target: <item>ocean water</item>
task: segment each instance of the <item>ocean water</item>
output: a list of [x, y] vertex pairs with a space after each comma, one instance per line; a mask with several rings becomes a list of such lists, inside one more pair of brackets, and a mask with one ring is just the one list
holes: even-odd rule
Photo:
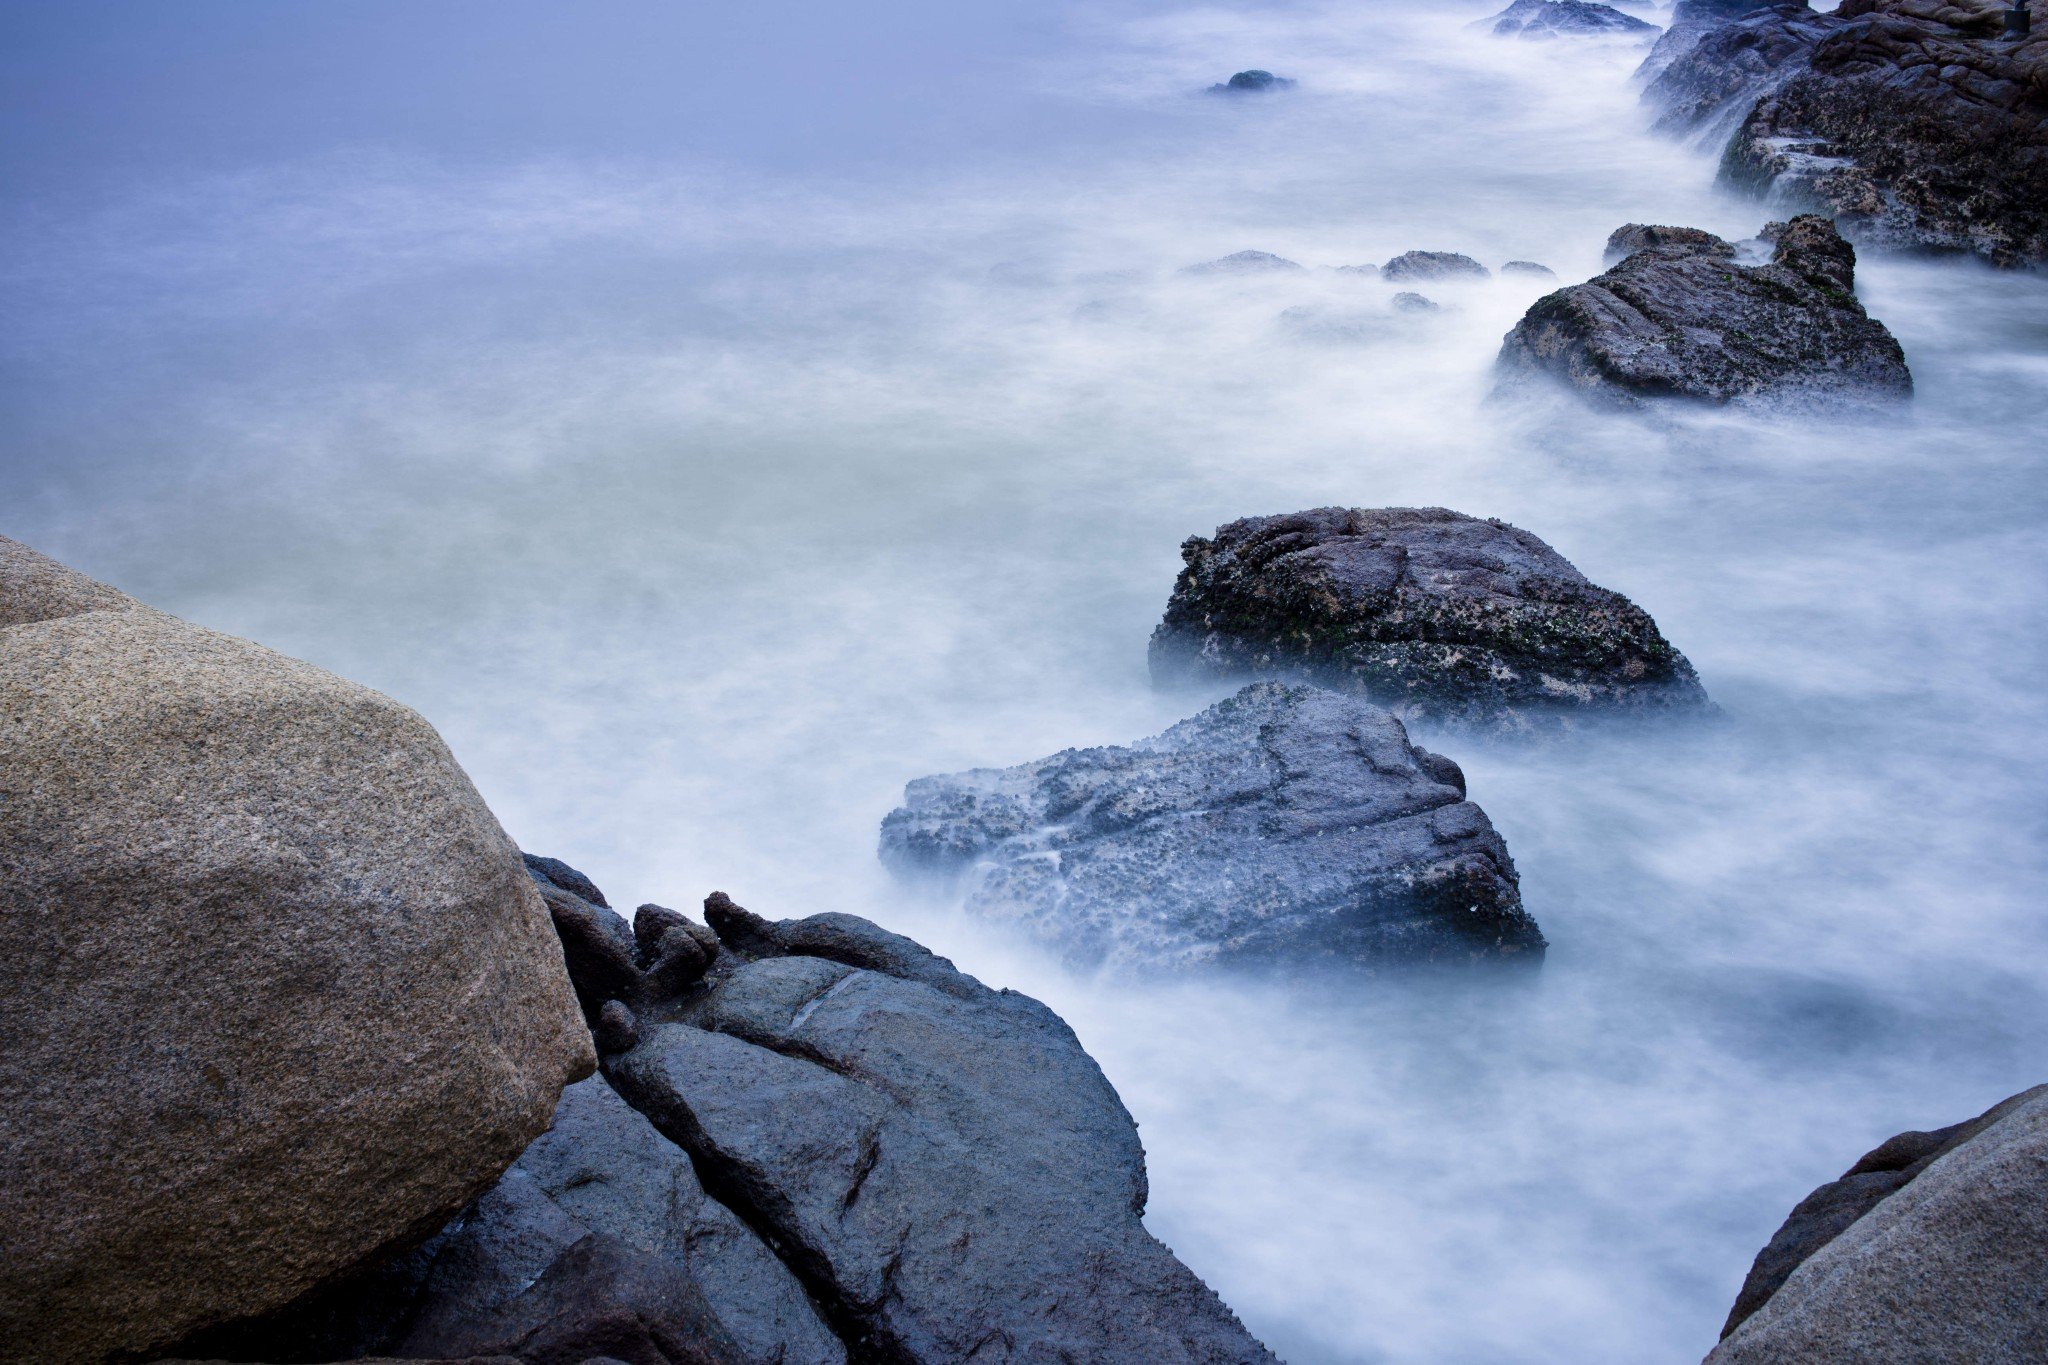
[[[200, 94], [133, 86], [133, 117], [46, 134], [6, 215], [2, 530], [193, 620], [255, 638], [390, 692], [434, 720], [517, 841], [587, 870], [616, 902], [691, 905], [715, 887], [765, 915], [863, 913], [1063, 1012], [1141, 1121], [1152, 1173], [1151, 1225], [1289, 1361], [1448, 1365], [1686, 1362], [1706, 1353], [1751, 1258], [1797, 1199], [1893, 1131], [1953, 1123], [2048, 1075], [2043, 841], [2048, 281], [1950, 260], [1865, 259], [1858, 292], [1903, 343], [1919, 392], [1907, 411], [1826, 421], [1685, 413], [1649, 419], [1484, 404], [1499, 339], [1545, 286], [1517, 277], [1423, 287], [1438, 312], [1395, 312], [1388, 284], [1328, 270], [1422, 248], [1543, 262], [1568, 282], [1597, 273], [1606, 233], [1632, 219], [1753, 235], [1772, 209], [1716, 188], [1712, 155], [1648, 135], [1628, 43], [1506, 43], [1468, 27], [1489, 3], [1030, 7], [1005, 1], [967, 21], [920, 9], [877, 34], [826, 11], [706, 20], [660, 69], [679, 102], [660, 107], [627, 32], [597, 37], [529, 103], [475, 82], [401, 108], [395, 91], [513, 47], [463, 30], [346, 50], [368, 118], [277, 85], [178, 125]], [[873, 856], [878, 822], [910, 778], [1154, 734], [1207, 699], [1152, 691], [1143, 657], [1188, 537], [1232, 518], [1323, 505], [1442, 505], [1518, 523], [1651, 611], [1727, 713], [1723, 724], [1523, 745], [1419, 734], [1457, 759], [1513, 852], [1551, 954], [1531, 989], [1093, 979], [889, 881]], [[112, 82], [154, 40], [148, 29], [50, 43], [82, 76]], [[1251, 248], [1310, 267], [1268, 276], [1186, 277], [1180, 267]], [[315, 34], [264, 30], [261, 52], [323, 91]], [[1250, 65], [1298, 78], [1287, 95], [1217, 100], [1200, 89]], [[200, 5], [224, 51], [251, 11]]]

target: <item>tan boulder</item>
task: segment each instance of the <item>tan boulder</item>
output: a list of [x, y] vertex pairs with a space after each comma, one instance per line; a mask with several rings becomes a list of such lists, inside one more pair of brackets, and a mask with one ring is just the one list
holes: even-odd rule
[[548, 915], [509, 840], [432, 728], [408, 708], [310, 665], [147, 608], [10, 540], [0, 541], [0, 997], [0, 1360], [81, 1363], [163, 1349], [199, 1328], [275, 1309], [373, 1255], [429, 1232], [494, 1180], [547, 1125], [561, 1089], [595, 1066]]

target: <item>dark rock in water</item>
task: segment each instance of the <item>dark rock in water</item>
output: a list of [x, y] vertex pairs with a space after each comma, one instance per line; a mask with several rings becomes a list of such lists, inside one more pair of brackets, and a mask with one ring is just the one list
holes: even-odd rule
[[1606, 5], [1582, 0], [1514, 0], [1513, 4], [1490, 20], [1494, 36], [1532, 38], [1584, 35], [1617, 35], [1646, 36], [1658, 32], [1657, 26], [1644, 22]]
[[1155, 680], [1292, 674], [1365, 695], [1407, 717], [1457, 725], [1520, 729], [1554, 726], [1603, 710], [1697, 712], [1709, 705], [1690, 664], [1665, 640], [1649, 616], [1620, 594], [1596, 586], [1538, 537], [1496, 520], [1482, 520], [1441, 509], [1327, 509], [1241, 520], [1183, 544], [1184, 566], [1150, 648]]
[[1316, 687], [1259, 683], [1153, 738], [1125, 747], [1072, 750], [1017, 767], [919, 779], [882, 825], [881, 856], [896, 871], [965, 874], [970, 912], [1020, 925], [1081, 963], [1177, 968], [1210, 963], [1257, 965], [1540, 962], [1545, 940], [1521, 906], [1512, 861], [1481, 809], [1465, 800], [1463, 776], [1452, 761], [1411, 745], [1400, 721], [1378, 706]]
[[1271, 72], [1259, 69], [1253, 69], [1235, 73], [1227, 82], [1208, 86], [1209, 94], [1240, 95], [1276, 92], [1292, 88], [1297, 84], [1296, 80], [1277, 76]]
[[1353, 275], [1370, 278], [1377, 278], [1380, 273], [1380, 266], [1367, 264], [1334, 267], [1335, 272], [1340, 274]]
[[1536, 262], [1517, 260], [1510, 260], [1500, 267], [1500, 274], [1545, 279], [1554, 279], [1558, 278], [1555, 272], [1548, 267]]
[[1760, 10], [1770, 8], [1784, 0], [1676, 0], [1669, 22], [1635, 74], [1637, 80], [1647, 83], [1655, 79], [1673, 62], [1693, 49], [1708, 33]]
[[1813, 45], [1837, 22], [1832, 16], [1819, 14], [1796, 0], [1784, 0], [1704, 30], [1687, 50], [1674, 55], [1645, 89], [1643, 100], [1659, 112], [1655, 127], [1670, 133], [1702, 132], [1719, 138], [1736, 126], [1761, 97], [1805, 69]]
[[1243, 275], [1302, 272], [1305, 268], [1295, 262], [1271, 253], [1247, 249], [1222, 258], [1185, 267], [1179, 272], [1183, 275]]
[[1409, 251], [1393, 258], [1381, 267], [1381, 276], [1390, 281], [1418, 281], [1490, 278], [1490, 272], [1474, 258], [1458, 253], [1425, 251]]
[[1604, 249], [1604, 261], [1611, 265], [1639, 251], [1654, 247], [1676, 247], [1696, 249], [1708, 254], [1733, 259], [1738, 255], [1736, 248], [1714, 234], [1691, 227], [1629, 223], [1615, 230], [1608, 239]]
[[1667, 398], [1722, 404], [1830, 407], [1909, 398], [1913, 384], [1900, 347], [1884, 325], [1868, 315], [1854, 295], [1854, 251], [1826, 219], [1802, 215], [1780, 230], [1771, 261], [1755, 267], [1736, 263], [1733, 248], [1716, 238], [1696, 244], [1653, 246], [1634, 251], [1593, 281], [1552, 292], [1534, 304], [1505, 340], [1498, 362], [1503, 393], [1544, 381], [1560, 383], [1590, 399], [1624, 407]]
[[1404, 291], [1394, 295], [1390, 301], [1392, 307], [1398, 311], [1411, 312], [1432, 312], [1441, 311], [1440, 305], [1420, 294], [1408, 291]]
[[1863, 1157], [1844, 1176], [1803, 1199], [1755, 1261], [1708, 1365], [1905, 1365], [1909, 1362], [1966, 1361], [1998, 1365], [2048, 1360], [2048, 1133], [2048, 1086], [2040, 1086], [2004, 1101], [1974, 1120], [1936, 1131], [1900, 1133]]
[[1787, 202], [1809, 205], [1838, 217], [1844, 231], [1860, 242], [1895, 248], [1971, 252], [2001, 267], [2048, 261], [2048, 31], [2048, 4], [2038, 4], [2036, 36], [2017, 42], [1995, 40], [2005, 9], [1991, 0], [1950, 4], [1927, 0], [1844, 0], [1832, 31], [1819, 38], [1802, 68], [1764, 94], [1737, 129], [1724, 161], [1728, 177]]
[[1143, 1361], [1194, 1364], [1274, 1361], [1207, 1287], [1143, 1228], [1146, 1176], [1136, 1126], [1101, 1072], [1056, 1014], [1020, 993], [991, 990], [911, 941], [844, 914], [771, 924], [714, 894], [705, 910], [724, 947], [703, 981], [656, 1005], [639, 1046], [603, 1060], [607, 1078], [691, 1158], [709, 1190], [777, 1248], [857, 1360], [897, 1362]]

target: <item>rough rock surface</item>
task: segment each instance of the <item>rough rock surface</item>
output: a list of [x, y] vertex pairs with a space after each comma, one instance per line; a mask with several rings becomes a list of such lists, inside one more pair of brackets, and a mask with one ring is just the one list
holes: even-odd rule
[[1302, 272], [1305, 268], [1296, 262], [1271, 253], [1254, 250], [1244, 250], [1225, 257], [1184, 267], [1179, 273], [1186, 275], [1235, 275]]
[[1909, 1362], [1966, 1361], [1988, 1365], [2016, 1365], [2048, 1359], [2048, 1085], [2016, 1095], [1974, 1120], [1934, 1132], [1902, 1132], [1865, 1156], [1843, 1176], [1802, 1201], [1757, 1259], [1709, 1365], [1905, 1365]]
[[1819, 14], [1799, 4], [1781, 3], [1697, 32], [1682, 51], [1673, 47], [1644, 93], [1667, 131], [1695, 131], [1726, 143], [1724, 171], [1731, 180], [1770, 193], [1775, 199], [1833, 214], [1850, 237], [1876, 246], [1972, 252], [2002, 267], [2048, 262], [2048, 0], [2034, 0], [2034, 36], [2016, 43], [1999, 37], [2004, 9], [1996, 0], [1846, 0], [1834, 13]]
[[1381, 277], [1389, 281], [1429, 281], [1490, 278], [1490, 272], [1476, 260], [1460, 253], [1425, 251], [1409, 251], [1391, 259], [1381, 267]]
[[[705, 907], [720, 948], [689, 973], [661, 970], [665, 950], [627, 991], [638, 1001], [629, 1046], [604, 1054], [605, 1074], [618, 1091], [689, 1155], [709, 1190], [780, 1253], [856, 1360], [867, 1362], [1133, 1361], [1218, 1364], [1273, 1361], [1208, 1287], [1144, 1230], [1145, 1171], [1135, 1123], [1066, 1024], [1041, 1004], [1013, 991], [993, 991], [913, 942], [846, 914], [768, 923], [714, 894]], [[678, 915], [641, 911], [659, 945], [693, 932]], [[572, 960], [605, 938], [565, 937]], [[587, 1013], [627, 1008], [586, 993]]]
[[898, 872], [965, 874], [970, 912], [1020, 925], [1082, 963], [1174, 967], [1198, 964], [1375, 966], [1419, 962], [1540, 961], [1545, 942], [1520, 902], [1512, 860], [1481, 808], [1465, 800], [1463, 776], [1453, 762], [1410, 744], [1401, 722], [1378, 706], [1316, 687], [1261, 682], [1153, 738], [1125, 747], [1072, 750], [1017, 767], [919, 779], [882, 825], [881, 856]]
[[1708, 704], [1690, 664], [1664, 639], [1649, 616], [1623, 596], [1593, 584], [1545, 542], [1515, 527], [1442, 509], [1325, 509], [1241, 520], [1183, 544], [1184, 565], [1150, 649], [1154, 679], [1298, 675], [1369, 697], [1406, 718], [1468, 726], [1528, 728], [1568, 723], [1573, 716], [1612, 710], [1698, 711]]
[[1646, 85], [1662, 74], [1672, 63], [1693, 50], [1704, 37], [1723, 26], [1779, 4], [1786, 0], [1678, 0], [1672, 9], [1669, 22], [1636, 72], [1636, 79]]
[[0, 864], [0, 912], [11, 932], [0, 970], [0, 1091], [10, 1098], [0, 1116], [0, 1337], [6, 1358], [60, 1363], [151, 1351], [208, 1324], [274, 1310], [349, 1267], [432, 1230], [492, 1182], [545, 1127], [562, 1088], [594, 1062], [544, 910], [510, 843], [431, 727], [404, 706], [303, 663], [147, 608], [0, 538]]
[[1558, 382], [1592, 400], [1625, 407], [1674, 398], [1716, 404], [1835, 407], [1909, 398], [1913, 384], [1901, 348], [1883, 324], [1868, 315], [1854, 294], [1854, 251], [1826, 219], [1808, 214], [1764, 230], [1776, 243], [1768, 264], [1738, 264], [1733, 247], [1717, 239], [1636, 249], [1593, 281], [1552, 292], [1536, 302], [1505, 340], [1498, 361], [1502, 392], [1526, 388], [1539, 381]]
[[2003, 9], [1994, 3], [1935, 4], [1925, 0], [1844, 0], [1834, 29], [1815, 43], [1803, 67], [1758, 101], [1729, 144], [1725, 164], [1730, 178], [1833, 215], [1857, 241], [1889, 247], [1968, 251], [2003, 267], [2048, 261], [2048, 31], [2048, 4], [2035, 5], [2035, 36], [2017, 44], [1994, 39]]
[[1615, 230], [1608, 239], [1604, 249], [1604, 261], [1610, 265], [1649, 247], [1674, 247], [1697, 248], [1711, 254], [1733, 259], [1738, 253], [1733, 246], [1713, 234], [1700, 229], [1678, 226], [1629, 223]]
[[1599, 35], [1647, 36], [1658, 31], [1657, 27], [1606, 5], [1583, 0], [1515, 0], [1508, 8], [1489, 20], [1494, 36], [1543, 39], [1561, 36]]

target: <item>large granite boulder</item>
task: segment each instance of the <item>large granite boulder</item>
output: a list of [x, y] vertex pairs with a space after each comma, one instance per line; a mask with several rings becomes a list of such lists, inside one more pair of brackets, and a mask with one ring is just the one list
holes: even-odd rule
[[1665, 640], [1650, 617], [1622, 595], [1593, 584], [1543, 540], [1512, 526], [1443, 509], [1321, 509], [1287, 515], [1242, 519], [1182, 545], [1185, 564], [1151, 644], [1151, 669], [1157, 682], [1292, 675], [1364, 695], [1411, 721], [1508, 730], [1552, 729], [1595, 714], [1622, 712], [1697, 713], [1709, 705], [1690, 664]]
[[1936, 1131], [1900, 1133], [1864, 1156], [1841, 1179], [1821, 1187], [1799, 1204], [1756, 1261], [1708, 1365], [1902, 1365], [1966, 1360], [1974, 1365], [2028, 1365], [2048, 1358], [2048, 1086], [2040, 1086], [2004, 1101], [1974, 1120]]
[[1515, 0], [1507, 9], [1485, 21], [1495, 36], [1529, 39], [1545, 39], [1563, 36], [1612, 36], [1647, 37], [1658, 32], [1657, 27], [1606, 5], [1584, 0]]
[[1605, 406], [1632, 407], [1667, 399], [1752, 407], [1838, 408], [1896, 401], [1911, 396], [1912, 380], [1897, 340], [1854, 296], [1854, 250], [1825, 218], [1806, 215], [1764, 229], [1774, 246], [1767, 263], [1742, 265], [1732, 245], [1712, 237], [1633, 250], [1601, 276], [1540, 298], [1506, 338], [1497, 361], [1502, 394], [1558, 384]]
[[1420, 963], [1540, 963], [1545, 940], [1521, 905], [1513, 861], [1482, 810], [1465, 799], [1464, 776], [1452, 761], [1411, 744], [1400, 721], [1376, 705], [1318, 688], [1270, 682], [1255, 685], [1156, 736], [1127, 746], [1072, 750], [1017, 767], [919, 779], [882, 824], [881, 857], [899, 873], [964, 877], [969, 912], [1022, 927], [1080, 964], [1178, 968], [1204, 964], [1371, 969]]
[[1972, 252], [1998, 266], [2048, 263], [2048, 3], [2035, 4], [2035, 35], [2019, 43], [1994, 40], [2005, 8], [1991, 0], [1846, 0], [1836, 13], [1837, 27], [1815, 42], [1802, 68], [1761, 96], [1737, 130], [1725, 156], [1729, 177], [1785, 202], [1807, 205], [1835, 216], [1857, 241], [1892, 248]]
[[203, 1327], [277, 1309], [359, 1263], [428, 1234], [496, 1179], [547, 1124], [563, 1086], [590, 1072], [594, 1060], [543, 905], [506, 837], [434, 731], [410, 709], [316, 668], [145, 607], [8, 539], [0, 542], [0, 864], [0, 909], [10, 948], [0, 960], [0, 1228], [0, 1338], [7, 1360], [70, 1362], [143, 1355]]
[[688, 1156], [706, 1189], [778, 1253], [854, 1360], [892, 1362], [1136, 1361], [1214, 1365], [1273, 1361], [1212, 1292], [1143, 1228], [1147, 1180], [1135, 1123], [1069, 1028], [1045, 1006], [1017, 992], [992, 990], [911, 941], [840, 913], [772, 924], [715, 895], [705, 902], [715, 948], [705, 955], [703, 927], [656, 906], [639, 911], [632, 979], [613, 979], [615, 930], [575, 924], [563, 940], [572, 960], [595, 951], [606, 964], [579, 972], [586, 1011], [602, 1021], [603, 1068], [610, 1084]]

